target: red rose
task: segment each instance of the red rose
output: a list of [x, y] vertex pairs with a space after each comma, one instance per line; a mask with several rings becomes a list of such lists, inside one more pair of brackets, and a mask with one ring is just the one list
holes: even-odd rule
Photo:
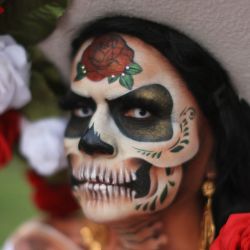
[[0, 14], [3, 14], [5, 10], [4, 9], [4, 8], [0, 6]]
[[126, 43], [122, 37], [116, 34], [108, 34], [95, 39], [90, 46], [89, 45], [83, 54], [81, 63], [84, 65], [86, 72], [86, 76], [91, 80], [95, 81], [99, 81], [106, 77], [115, 76], [119, 75], [124, 72], [126, 66], [132, 63], [134, 55], [134, 51], [128, 47]]
[[250, 213], [243, 213], [241, 214], [232, 214], [229, 218], [227, 222], [222, 228], [220, 231], [219, 235], [213, 243], [210, 249], [211, 250], [249, 250], [250, 248]]
[[14, 111], [9, 111], [0, 116], [0, 167], [2, 167], [6, 164], [8, 163], [12, 156], [12, 148], [17, 139], [18, 139], [19, 133], [20, 118], [18, 112]]
[[72, 194], [71, 189], [69, 183], [49, 183], [46, 179], [41, 176], [37, 174], [31, 169], [27, 174], [30, 183], [34, 189], [33, 196], [33, 200], [36, 206], [41, 210], [53, 216], [65, 216], [79, 209], [79, 206]]

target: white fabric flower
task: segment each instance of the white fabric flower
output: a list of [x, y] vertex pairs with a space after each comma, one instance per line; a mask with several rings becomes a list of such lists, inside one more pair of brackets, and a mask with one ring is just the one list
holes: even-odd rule
[[53, 174], [67, 167], [67, 163], [66, 158], [64, 154], [64, 148], [63, 141], [65, 128], [67, 123], [66, 119], [60, 118], [51, 118], [47, 119], [43, 119], [35, 122], [30, 122], [24, 119], [22, 121], [21, 125], [21, 129], [20, 150], [22, 154], [27, 160], [31, 167], [38, 173], [44, 176], [48, 176]]
[[30, 63], [28, 63], [27, 56], [25, 51], [23, 47], [17, 44], [11, 36], [7, 35], [2, 35], [4, 36], [0, 36], [0, 114], [4, 113], [7, 109], [12, 108], [20, 108], [29, 102], [31, 98], [31, 95], [29, 90], [28, 85], [30, 74]]

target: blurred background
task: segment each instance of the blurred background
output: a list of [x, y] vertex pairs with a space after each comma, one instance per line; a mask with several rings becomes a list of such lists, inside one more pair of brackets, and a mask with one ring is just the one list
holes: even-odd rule
[[[21, 151], [19, 143], [24, 131], [22, 125], [23, 117], [28, 121], [30, 128], [36, 126], [35, 122], [57, 117], [61, 119], [62, 113], [58, 106], [58, 99], [66, 92], [59, 73], [38, 48], [37, 44], [48, 36], [54, 29], [57, 21], [64, 11], [68, 3], [68, 0], [0, 0], [0, 248], [7, 237], [14, 232], [17, 227], [26, 221], [41, 215], [36, 206], [44, 206], [44, 210], [55, 213], [55, 207], [47, 207], [51, 200], [47, 201], [40, 197], [40, 201], [34, 201], [34, 192], [39, 189], [48, 191], [45, 196], [52, 200], [56, 200], [50, 181], [46, 184], [48, 176], [56, 172], [60, 168], [61, 156], [54, 152], [59, 147], [54, 147], [55, 143], [60, 144], [60, 148], [63, 148], [62, 135], [57, 138], [51, 138], [40, 126], [33, 130], [33, 135], [28, 135], [33, 141], [24, 143]], [[46, 163], [53, 153], [57, 158], [52, 159], [54, 163], [52, 172], [48, 172], [48, 165], [46, 171]], [[41, 137], [46, 138], [43, 145], [47, 143], [55, 148], [50, 154], [51, 148], [43, 146], [38, 137], [42, 130]], [[27, 178], [27, 169], [33, 172], [33, 182]], [[36, 159], [35, 154], [39, 155], [45, 160]], [[35, 176], [37, 172], [41, 176]], [[48, 196], [51, 190], [51, 197]]]
[[19, 225], [28, 219], [30, 219], [33, 217], [38, 216], [39, 212], [34, 206], [31, 200], [31, 188], [26, 179], [25, 173], [26, 167], [25, 162], [18, 157], [16, 155], [8, 165], [8, 166], [1, 170], [0, 175], [0, 246], [6, 239], [17, 227]]

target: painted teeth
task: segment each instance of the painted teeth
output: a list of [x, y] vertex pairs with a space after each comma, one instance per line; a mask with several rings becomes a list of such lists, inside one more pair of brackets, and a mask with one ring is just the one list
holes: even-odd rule
[[118, 170], [112, 170], [109, 168], [105, 168], [104, 166], [98, 165], [94, 166], [90, 163], [81, 168], [79, 172], [79, 170], [74, 170], [73, 168], [73, 174], [75, 177], [81, 181], [89, 181], [96, 182], [98, 179], [100, 182], [104, 182], [107, 184], [112, 184], [114, 185], [119, 184], [123, 184], [131, 182], [136, 180], [137, 178], [135, 173], [126, 169], [127, 168], [121, 168]]
[[83, 189], [85, 192], [87, 197], [89, 198], [101, 200], [108, 200], [113, 198], [117, 198], [132, 199], [135, 195], [135, 191], [132, 191], [128, 188], [123, 187], [114, 185], [97, 184], [89, 183], [88, 182], [83, 185]]

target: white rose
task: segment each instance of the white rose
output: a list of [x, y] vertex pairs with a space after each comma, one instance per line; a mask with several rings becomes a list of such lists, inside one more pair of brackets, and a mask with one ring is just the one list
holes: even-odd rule
[[4, 36], [0, 36], [0, 114], [4, 113], [7, 109], [12, 108], [19, 108], [23, 106], [30, 101], [31, 95], [29, 90], [28, 85], [30, 74], [30, 65], [27, 60], [27, 56], [25, 51], [23, 47], [17, 44], [11, 36], [7, 35], [2, 35]]
[[67, 163], [66, 158], [64, 154], [64, 148], [63, 141], [65, 128], [67, 123], [66, 119], [60, 118], [51, 118], [47, 119], [43, 119], [35, 122], [30, 122], [24, 119], [22, 120], [21, 125], [21, 129], [20, 150], [22, 154], [27, 160], [31, 167], [38, 173], [44, 176], [48, 176], [53, 174], [67, 167]]

